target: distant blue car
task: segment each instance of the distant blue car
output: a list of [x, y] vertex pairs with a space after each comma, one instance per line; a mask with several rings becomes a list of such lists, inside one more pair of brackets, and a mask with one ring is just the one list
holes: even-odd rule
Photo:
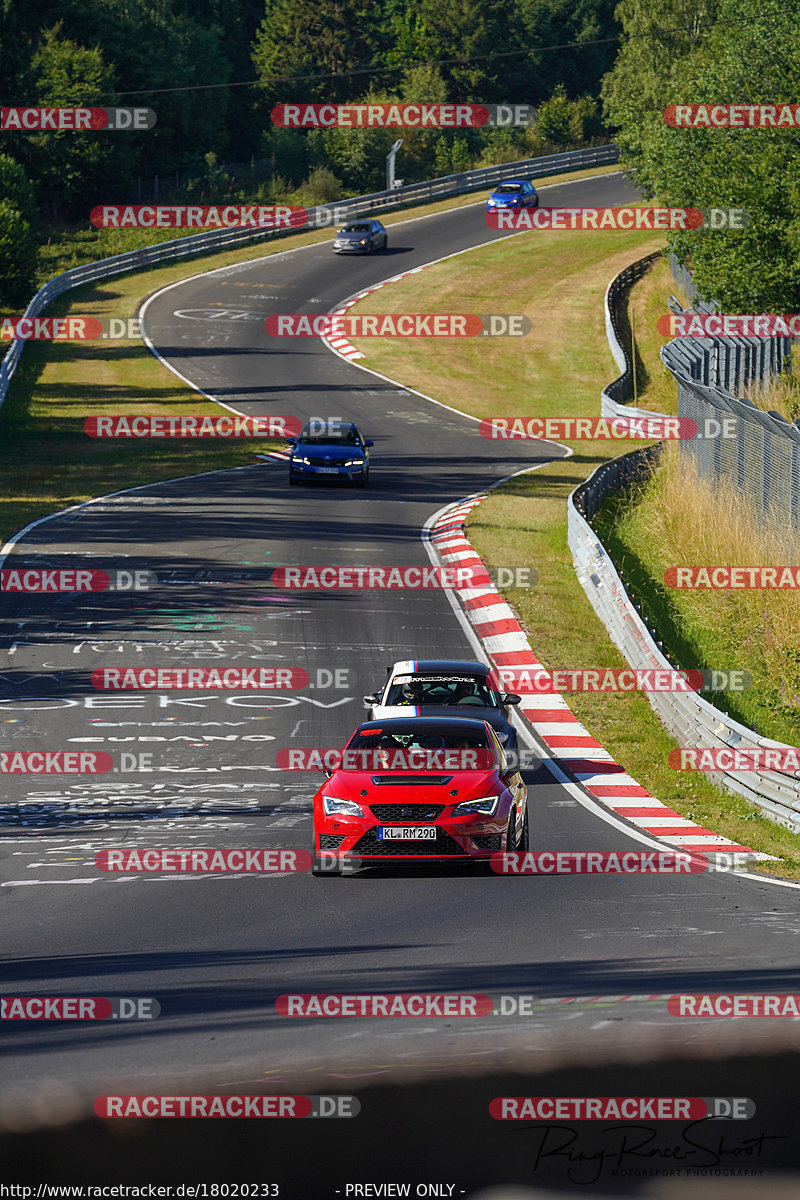
[[539, 206], [539, 196], [536, 190], [530, 182], [522, 180], [512, 180], [499, 184], [487, 200], [487, 210], [507, 208], [515, 209]]
[[355, 424], [331, 419], [315, 419], [306, 423], [298, 436], [286, 440], [292, 447], [289, 464], [289, 483], [294, 484], [312, 479], [351, 482], [360, 487], [366, 487], [369, 479], [369, 449], [373, 444], [373, 440], [364, 440]]

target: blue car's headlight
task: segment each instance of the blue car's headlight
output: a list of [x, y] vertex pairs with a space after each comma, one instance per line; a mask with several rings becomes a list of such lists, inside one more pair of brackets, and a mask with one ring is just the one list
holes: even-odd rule
[[345, 467], [351, 467], [358, 466], [363, 467], [365, 464], [365, 460], [362, 458], [347, 460], [344, 464]]

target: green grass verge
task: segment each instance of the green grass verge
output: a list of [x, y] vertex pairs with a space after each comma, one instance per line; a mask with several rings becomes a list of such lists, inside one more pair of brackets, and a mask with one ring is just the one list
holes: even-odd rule
[[[752, 685], [742, 692], [724, 691], [707, 695], [708, 700], [736, 720], [765, 736], [796, 746], [800, 745], [800, 700], [797, 694], [797, 664], [766, 662], [764, 639], [770, 635], [770, 622], [763, 619], [766, 605], [772, 597], [756, 601], [754, 615], [752, 593], [745, 609], [737, 593], [668, 589], [663, 582], [665, 570], [676, 562], [675, 546], [656, 518], [662, 509], [666, 499], [667, 472], [675, 469], [672, 462], [643, 487], [617, 494], [606, 504], [593, 525], [615, 563], [629, 593], [639, 602], [648, 625], [658, 630], [665, 654], [684, 668], [732, 668], [750, 673]], [[678, 562], [706, 561], [707, 556], [678, 553]], [[723, 548], [720, 561], [731, 561]]]
[[[608, 281], [626, 265], [660, 246], [655, 234], [534, 232], [473, 250], [401, 281], [359, 302], [352, 312], [524, 312], [534, 324], [528, 337], [453, 341], [353, 339], [365, 355], [364, 364], [474, 416], [597, 416], [601, 389], [616, 372], [604, 333], [603, 298]], [[626, 446], [601, 441], [575, 443], [573, 455], [506, 483], [473, 511], [468, 523], [469, 539], [490, 565], [531, 564], [539, 573], [536, 588], [504, 592], [521, 619], [537, 656], [548, 667], [623, 667], [626, 662], [612, 644], [577, 580], [567, 544], [566, 498], [595, 467], [621, 453]], [[698, 773], [673, 771], [666, 762], [674, 743], [642, 695], [572, 693], [567, 700], [582, 723], [644, 787], [679, 813], [726, 837], [783, 859], [769, 871], [800, 880], [800, 836], [778, 827], [747, 802], [718, 789]], [[657, 351], [663, 341], [654, 325], [675, 285], [663, 271], [639, 285], [648, 294], [634, 298], [645, 307], [634, 319], [645, 366], [645, 396], [670, 412], [663, 380], [659, 380]]]
[[[220, 414], [220, 408], [197, 394], [166, 370], [138, 340], [57, 343], [32, 342], [26, 347], [0, 417], [0, 470], [4, 483], [0, 499], [0, 543], [33, 520], [92, 497], [164, 479], [257, 462], [253, 456], [276, 443], [251, 440], [94, 440], [84, 433], [85, 417], [110, 414]], [[123, 276], [109, 282], [82, 289], [52, 306], [51, 314], [79, 313], [100, 317], [134, 315], [143, 288], [140, 276]], [[156, 283], [161, 272], [154, 272], [147, 281]]]

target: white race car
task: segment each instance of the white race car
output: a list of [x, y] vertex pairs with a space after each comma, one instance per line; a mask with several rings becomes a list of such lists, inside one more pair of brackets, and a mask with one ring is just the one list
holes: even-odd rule
[[371, 720], [408, 716], [469, 716], [489, 723], [507, 750], [516, 750], [517, 733], [509, 718], [506, 706], [520, 703], [519, 695], [498, 692], [491, 677], [491, 669], [481, 662], [466, 660], [402, 660], [387, 668], [387, 680], [382, 691], [369, 694], [363, 698]]

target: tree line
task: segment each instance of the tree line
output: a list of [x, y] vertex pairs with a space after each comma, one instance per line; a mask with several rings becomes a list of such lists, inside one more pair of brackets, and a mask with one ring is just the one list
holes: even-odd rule
[[[70, 222], [83, 223], [92, 205], [135, 200], [139, 178], [182, 176], [184, 198], [275, 200], [301, 190], [300, 202], [338, 198], [383, 187], [385, 156], [398, 131], [374, 130], [287, 131], [271, 124], [270, 111], [276, 102], [389, 100], [544, 104], [539, 124], [524, 130], [408, 131], [397, 173], [409, 181], [601, 140], [605, 135], [598, 100], [601, 78], [614, 59], [614, 0], [521, 0], [514, 6], [493, 0], [192, 0], [0, 0], [0, 94], [4, 106], [151, 107], [157, 114], [156, 128], [145, 132], [0, 132], [0, 301], [21, 300], [30, 270], [30, 236], [47, 230]], [[248, 189], [228, 178], [220, 163], [268, 159], [269, 177]], [[32, 180], [36, 207], [23, 217], [5, 180]], [[582, 47], [538, 52], [529, 48], [575, 42]]]
[[726, 128], [701, 127], [670, 128], [662, 115], [668, 105], [798, 105], [800, 101], [800, 37], [795, 6], [779, 0], [623, 0], [616, 9], [625, 33], [618, 58], [602, 84], [604, 111], [625, 160], [646, 196], [671, 205], [744, 209], [750, 222], [744, 230], [671, 233], [667, 240], [681, 261], [690, 266], [701, 295], [731, 313], [795, 313], [800, 308], [800, 127]]
[[[800, 288], [800, 130], [671, 129], [662, 117], [668, 103], [795, 101], [800, 94], [800, 33], [786, 0], [660, 0], [604, 0], [413, 0], [86, 0], [0, 0], [0, 96], [3, 106], [135, 106], [155, 109], [158, 124], [149, 132], [0, 132], [0, 303], [19, 303], [30, 291], [38, 243], [63, 226], [84, 228], [91, 206], [135, 200], [139, 178], [162, 177], [162, 198], [176, 200], [320, 203], [384, 187], [386, 153], [397, 136], [404, 137], [396, 172], [407, 182], [615, 138], [644, 195], [674, 205], [745, 207], [751, 222], [744, 231], [670, 234], [670, 245], [692, 268], [702, 293], [734, 311], [792, 311]], [[516, 103], [536, 106], [536, 119], [529, 127], [467, 130], [283, 129], [271, 123], [273, 105], [300, 101], [309, 103], [362, 101]], [[244, 182], [227, 174], [223, 164], [256, 158], [269, 163], [265, 178]], [[178, 171], [183, 183], [170, 193], [165, 184]]]

